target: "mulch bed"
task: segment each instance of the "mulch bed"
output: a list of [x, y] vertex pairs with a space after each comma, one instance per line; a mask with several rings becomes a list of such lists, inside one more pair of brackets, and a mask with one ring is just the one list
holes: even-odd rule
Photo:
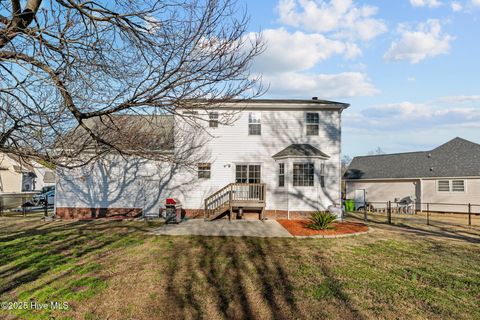
[[278, 222], [294, 236], [323, 236], [321, 235], [329, 236], [333, 236], [350, 234], [368, 231], [369, 227], [362, 223], [344, 222], [335, 222], [331, 224], [332, 228], [325, 230], [314, 230], [307, 227], [310, 221], [306, 220], [289, 220], [279, 219]]

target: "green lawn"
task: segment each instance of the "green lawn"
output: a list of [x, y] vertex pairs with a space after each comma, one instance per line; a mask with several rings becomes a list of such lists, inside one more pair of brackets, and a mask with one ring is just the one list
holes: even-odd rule
[[[0, 310], [0, 319], [48, 319], [53, 316], [57, 319], [238, 319], [247, 318], [270, 319], [303, 319], [307, 318], [348, 319], [480, 319], [480, 243], [467, 230], [456, 236], [442, 237], [439, 230], [430, 229], [420, 234], [413, 228], [404, 229], [377, 225], [372, 233], [356, 237], [337, 239], [278, 239], [203, 237], [169, 237], [149, 235], [147, 231], [156, 225], [138, 221], [42, 222], [35, 218], [0, 218], [0, 301], [5, 302], [28, 304], [28, 310]], [[31, 303], [43, 304], [52, 302], [69, 303], [65, 310], [31, 310]]]

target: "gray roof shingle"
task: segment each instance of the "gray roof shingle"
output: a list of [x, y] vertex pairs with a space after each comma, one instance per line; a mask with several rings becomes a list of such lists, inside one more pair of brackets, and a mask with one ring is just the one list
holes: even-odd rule
[[355, 157], [352, 161], [344, 175], [344, 179], [379, 179], [412, 178], [445, 177], [461, 177], [480, 176], [480, 144], [475, 143], [458, 137], [430, 151], [391, 154]]
[[275, 154], [272, 158], [276, 158], [299, 157], [304, 157], [311, 158], [314, 157], [327, 159], [331, 157], [314, 147], [309, 144], [293, 144]]

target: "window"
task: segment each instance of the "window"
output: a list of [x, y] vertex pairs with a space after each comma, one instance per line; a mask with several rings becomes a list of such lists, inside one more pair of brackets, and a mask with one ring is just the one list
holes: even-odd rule
[[211, 175], [211, 164], [209, 163], [199, 163], [198, 166], [198, 178], [203, 179], [210, 179]]
[[450, 190], [450, 181], [448, 180], [439, 180], [437, 184], [439, 193], [440, 192], [449, 192]]
[[279, 175], [278, 186], [280, 187], [284, 187], [285, 185], [285, 167], [284, 163], [279, 163]]
[[319, 113], [306, 113], [306, 134], [309, 135], [319, 135]]
[[214, 128], [218, 128], [218, 124], [219, 124], [218, 120], [219, 116], [218, 112], [210, 112], [209, 115], [209, 127]]
[[321, 165], [321, 168], [320, 181], [320, 185], [323, 189], [325, 186], [325, 166], [323, 162]]
[[465, 192], [465, 180], [438, 180], [437, 184], [437, 188], [438, 192]]
[[452, 186], [451, 190], [454, 192], [464, 192], [465, 190], [465, 181], [463, 180], [452, 180]]
[[261, 114], [258, 112], [252, 112], [250, 113], [249, 114], [249, 125], [248, 129], [249, 131], [249, 135], [261, 135]]
[[236, 183], [260, 183], [261, 181], [261, 166], [259, 165], [236, 165], [236, 173], [235, 175], [236, 179]]
[[294, 163], [293, 168], [293, 186], [314, 186], [314, 164], [312, 163]]

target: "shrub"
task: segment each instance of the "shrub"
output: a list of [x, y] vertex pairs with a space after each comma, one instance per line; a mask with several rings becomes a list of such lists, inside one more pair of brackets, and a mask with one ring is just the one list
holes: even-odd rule
[[332, 228], [331, 223], [335, 221], [337, 217], [331, 213], [329, 212], [323, 212], [319, 211], [314, 213], [309, 217], [310, 223], [306, 226], [309, 228], [315, 230], [323, 230]]

